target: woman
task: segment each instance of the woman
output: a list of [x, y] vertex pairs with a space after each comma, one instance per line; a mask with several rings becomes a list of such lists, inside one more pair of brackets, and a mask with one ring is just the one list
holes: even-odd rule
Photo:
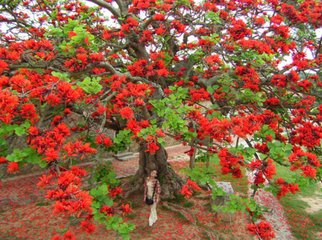
[[144, 183], [144, 202], [147, 202], [146, 199], [151, 199], [153, 200], [153, 204], [151, 206], [151, 210], [149, 220], [149, 226], [151, 226], [157, 221], [157, 217], [156, 206], [160, 199], [160, 194], [161, 190], [159, 181], [156, 179], [157, 175], [157, 171], [156, 170], [152, 170], [150, 174], [151, 175], [147, 177]]

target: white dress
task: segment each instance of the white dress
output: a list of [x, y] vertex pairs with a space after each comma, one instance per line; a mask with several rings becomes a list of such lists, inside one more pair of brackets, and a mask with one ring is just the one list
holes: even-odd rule
[[[151, 206], [151, 210], [149, 220], [149, 226], [152, 226], [157, 220], [157, 215], [156, 208], [157, 202], [154, 202]], [[154, 183], [151, 181], [147, 181], [147, 196], [150, 198], [152, 198], [154, 189]]]

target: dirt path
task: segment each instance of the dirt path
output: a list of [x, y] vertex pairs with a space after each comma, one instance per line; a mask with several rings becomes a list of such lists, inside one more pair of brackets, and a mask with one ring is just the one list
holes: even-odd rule
[[[274, 230], [276, 237], [276, 239], [281, 240], [290, 240], [295, 239], [292, 234], [286, 217], [282, 206], [275, 196], [270, 192], [267, 192], [261, 189], [256, 192], [255, 198], [256, 202], [263, 206], [268, 208], [268, 212], [267, 212], [263, 214], [265, 219], [270, 223]], [[248, 174], [248, 178], [249, 182], [253, 182], [251, 174]], [[253, 190], [249, 188], [248, 194], [251, 195]]]

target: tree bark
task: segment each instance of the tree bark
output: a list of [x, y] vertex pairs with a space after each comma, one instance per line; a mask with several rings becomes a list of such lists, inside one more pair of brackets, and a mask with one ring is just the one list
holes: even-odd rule
[[145, 178], [149, 175], [152, 170], [157, 170], [158, 174], [157, 178], [160, 182], [161, 188], [161, 199], [171, 199], [175, 198], [175, 195], [178, 194], [183, 184], [183, 180], [178, 176], [167, 161], [168, 156], [166, 151], [164, 147], [160, 146], [159, 150], [155, 154], [151, 155], [150, 153], [146, 152], [147, 147], [145, 143], [140, 144], [139, 157], [139, 168], [136, 173], [129, 181], [125, 183], [123, 187], [126, 193], [125, 197], [129, 196], [133, 193], [138, 191], [142, 192], [144, 187], [144, 182]]

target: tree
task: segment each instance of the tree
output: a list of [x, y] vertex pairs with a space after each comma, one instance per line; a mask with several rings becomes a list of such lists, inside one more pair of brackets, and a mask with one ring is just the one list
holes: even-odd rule
[[[244, 0], [234, 1], [217, 0], [207, 1], [179, 0], [145, 1], [96, 0], [80, 1], [48, 0], [15, 0], [2, 2], [0, 13], [1, 28], [0, 69], [0, 108], [1, 162], [7, 164], [8, 172], [16, 172], [23, 163], [29, 162], [50, 169], [49, 175], [43, 176], [39, 185], [46, 185], [56, 177], [62, 194], [67, 191], [83, 201], [83, 208], [69, 205], [69, 210], [91, 212], [93, 198], [108, 191], [105, 186], [90, 195], [85, 190], [81, 190], [80, 178], [86, 174], [81, 168], [72, 165], [87, 154], [94, 155], [104, 151], [116, 152], [124, 150], [134, 140], [140, 147], [140, 168], [128, 187], [134, 191], [140, 190], [144, 178], [151, 169], [157, 169], [161, 180], [163, 198], [171, 198], [183, 187], [183, 182], [168, 165], [164, 137], [168, 136], [190, 146], [190, 167], [194, 167], [195, 159], [201, 156], [208, 161], [219, 157], [223, 173], [241, 177], [243, 167], [254, 174], [254, 194], [267, 181], [279, 197], [298, 190], [297, 184], [274, 179], [276, 164], [288, 166], [299, 175], [321, 181], [320, 155], [321, 123], [322, 116], [320, 71], [321, 57], [321, 38], [320, 34], [322, 5], [317, 1]], [[57, 191], [48, 193], [47, 197], [57, 200], [56, 211], [68, 210]], [[116, 136], [112, 140], [106, 133], [106, 129], [116, 130]]]

